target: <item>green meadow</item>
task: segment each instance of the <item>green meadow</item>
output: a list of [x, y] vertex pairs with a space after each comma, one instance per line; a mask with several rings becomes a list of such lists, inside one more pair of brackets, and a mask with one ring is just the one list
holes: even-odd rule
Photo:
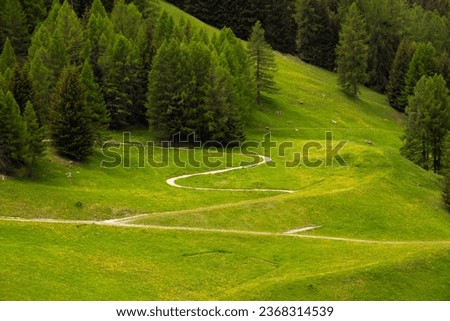
[[[349, 97], [338, 88], [336, 75], [304, 63], [291, 56], [277, 54], [278, 73], [276, 77], [279, 93], [265, 97], [263, 106], [254, 111], [253, 119], [246, 129], [248, 141], [262, 142], [268, 133], [276, 144], [292, 143], [282, 154], [275, 147], [269, 155], [261, 146], [251, 151], [272, 158], [270, 164], [213, 175], [199, 176], [178, 180], [177, 184], [189, 187], [217, 189], [205, 191], [172, 187], [165, 183], [169, 178], [212, 170], [204, 165], [179, 167], [171, 157], [168, 166], [157, 168], [144, 164], [148, 155], [157, 160], [163, 159], [164, 150], [110, 145], [110, 150], [124, 155], [129, 167], [104, 168], [100, 165], [109, 158], [98, 147], [92, 157], [84, 163], [73, 163], [56, 156], [50, 148], [40, 167], [40, 174], [32, 180], [7, 178], [0, 181], [0, 216], [4, 218], [23, 218], [15, 221], [0, 219], [0, 300], [450, 300], [450, 217], [441, 200], [441, 177], [425, 171], [399, 156], [404, 119], [387, 104], [386, 97], [363, 87], [359, 100]], [[326, 132], [333, 133], [333, 145], [346, 141], [340, 153], [347, 166], [340, 166], [335, 160], [332, 166], [308, 167], [301, 149], [312, 140], [326, 146]], [[222, 164], [213, 170], [239, 166], [242, 161], [257, 161], [235, 150], [223, 150]], [[181, 149], [175, 151], [182, 161], [218, 155], [214, 151]], [[189, 19], [212, 34], [217, 31], [168, 4], [161, 5], [177, 19]], [[287, 189], [296, 193], [223, 191], [219, 189]], [[132, 139], [143, 143], [152, 140], [152, 132], [137, 130], [132, 132]], [[283, 233], [310, 226], [320, 227], [300, 234], [313, 238], [296, 237]], [[98, 225], [93, 223], [125, 218], [130, 226]], [[325, 159], [325, 149], [311, 149], [311, 161]], [[93, 221], [68, 224], [43, 222], [43, 219]], [[122, 133], [111, 133], [112, 140], [120, 142]], [[289, 167], [285, 164], [296, 160], [296, 154], [301, 155], [299, 163]]]

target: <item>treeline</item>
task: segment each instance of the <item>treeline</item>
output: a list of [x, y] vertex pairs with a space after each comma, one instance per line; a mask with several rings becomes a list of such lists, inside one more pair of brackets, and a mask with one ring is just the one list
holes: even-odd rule
[[[93, 0], [92, 4], [80, 19], [74, 7], [85, 2], [54, 1], [43, 19], [37, 23], [31, 37], [13, 38], [14, 32], [6, 34], [0, 58], [0, 116], [8, 125], [3, 126], [0, 135], [0, 172], [12, 173], [21, 168], [33, 168], [43, 149], [42, 135], [50, 138], [59, 155], [80, 161], [92, 154], [94, 143], [104, 141], [108, 129], [150, 126], [160, 138], [170, 138], [177, 133], [179, 139], [188, 139], [193, 133], [203, 141], [212, 141], [225, 144], [242, 141], [244, 137], [243, 124], [250, 119], [253, 107], [261, 101], [261, 92], [275, 92], [273, 77], [275, 70], [274, 54], [265, 40], [265, 34], [259, 22], [255, 24], [252, 40], [248, 48], [227, 28], [210, 38], [205, 30], [197, 29], [184, 20], [176, 22], [165, 12], [160, 12], [158, 0], [137, 0], [127, 3], [123, 0], [116, 0], [109, 14], [100, 0]], [[28, 29], [20, 0], [6, 0], [15, 9], [10, 11], [16, 30], [20, 29], [18, 22], [23, 22], [23, 35]], [[45, 2], [38, 2], [46, 12]]]
[[230, 27], [239, 38], [247, 40], [249, 39], [253, 27], [257, 21], [261, 21], [262, 25], [266, 32], [266, 36], [267, 40], [272, 47], [277, 50], [288, 53], [296, 53], [296, 47], [295, 43], [296, 35], [296, 25], [294, 20], [295, 6], [295, 0], [252, 0], [248, 1], [234, 0], [223, 0], [219, 1], [209, 0], [167, 0], [203, 21], [220, 29], [224, 27]]
[[411, 42], [431, 42], [439, 54], [450, 49], [450, 30], [448, 0], [423, 1], [419, 0], [284, 0], [280, 1], [262, 0], [241, 1], [237, 0], [216, 1], [206, 0], [169, 0], [173, 3], [206, 22], [218, 27], [229, 26], [240, 38], [248, 39], [253, 25], [259, 19], [267, 33], [268, 42], [276, 49], [288, 53], [296, 53], [306, 62], [331, 70], [337, 70], [336, 49], [339, 43], [339, 36], [347, 13], [352, 3], [357, 3], [366, 25], [368, 51], [367, 80], [363, 83], [383, 93], [388, 85], [391, 68], [400, 42], [405, 39]]

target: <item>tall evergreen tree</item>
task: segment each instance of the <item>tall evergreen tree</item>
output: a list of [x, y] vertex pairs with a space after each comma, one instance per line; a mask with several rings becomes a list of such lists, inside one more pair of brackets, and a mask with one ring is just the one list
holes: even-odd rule
[[27, 132], [27, 141], [28, 175], [33, 176], [36, 165], [39, 158], [43, 155], [45, 147], [43, 143], [44, 135], [43, 128], [39, 125], [32, 103], [28, 101], [25, 108], [23, 115], [23, 119], [25, 123]]
[[102, 142], [105, 135], [105, 131], [109, 128], [109, 114], [107, 110], [105, 101], [99, 85], [95, 81], [94, 77], [93, 70], [88, 60], [86, 60], [81, 73], [81, 79], [86, 91], [87, 105], [92, 114], [92, 120], [91, 120], [96, 141]]
[[110, 128], [118, 129], [123, 127], [129, 125], [130, 117], [136, 103], [138, 105], [139, 81], [139, 71], [141, 68], [141, 62], [138, 51], [132, 42], [122, 35], [118, 35], [113, 43], [107, 49], [105, 53], [100, 59], [99, 64], [103, 73], [103, 84], [102, 88], [104, 92], [104, 96], [111, 116]]
[[406, 80], [405, 95], [409, 96], [414, 94], [414, 89], [418, 81], [424, 76], [432, 76], [436, 71], [436, 53], [434, 48], [431, 43], [426, 44], [420, 43], [417, 47], [412, 59], [406, 76]]
[[53, 75], [52, 71], [48, 68], [45, 62], [48, 58], [48, 54], [45, 48], [41, 47], [36, 53], [30, 63], [29, 72], [32, 85], [34, 93], [34, 108], [40, 123], [45, 126], [49, 124], [49, 104], [51, 96], [52, 80]]
[[442, 75], [447, 83], [447, 87], [450, 88], [450, 56], [448, 52], [444, 51], [438, 58], [437, 67], [438, 73]]
[[0, 56], [0, 74], [4, 74], [8, 68], [12, 70], [14, 69], [17, 63], [17, 61], [15, 53], [10, 41], [9, 42], [9, 38], [6, 38], [5, 44], [4, 44], [2, 52]]
[[0, 4], [0, 43], [4, 42], [6, 38], [10, 39], [11, 43], [14, 48], [16, 53], [21, 57], [25, 57], [29, 43], [29, 37], [25, 13], [24, 12], [19, 0], [3, 0]]
[[392, 107], [396, 109], [401, 112], [404, 112], [407, 105], [408, 98], [405, 94], [406, 82], [406, 76], [408, 72], [410, 63], [414, 54], [415, 50], [415, 44], [412, 43], [405, 39], [401, 42], [397, 51], [396, 56], [391, 69], [389, 81], [387, 88], [387, 93], [389, 101]]
[[21, 114], [23, 115], [28, 101], [34, 101], [34, 94], [33, 87], [27, 68], [24, 66], [16, 65], [10, 83], [9, 89], [12, 93], [14, 97], [20, 108]]
[[19, 169], [23, 167], [26, 163], [27, 148], [26, 139], [26, 128], [21, 116], [19, 108], [11, 92], [8, 91], [5, 95], [3, 91], [0, 91], [0, 159], [0, 172], [8, 174], [14, 174]]
[[181, 48], [180, 44], [177, 39], [173, 39], [168, 42], [164, 41], [160, 47], [154, 59], [153, 67], [149, 75], [148, 102], [147, 105], [149, 123], [158, 136], [164, 138], [182, 131], [183, 115], [180, 105], [183, 99], [183, 88], [187, 81], [182, 71], [182, 67], [186, 65], [187, 57], [186, 53]]
[[443, 173], [444, 175], [444, 180], [443, 191], [442, 195], [444, 203], [448, 210], [450, 211], [450, 134], [447, 135], [444, 157], [445, 155], [445, 165]]
[[62, 41], [63, 49], [67, 58], [69, 63], [79, 66], [81, 67], [89, 53], [86, 44], [82, 27], [79, 19], [69, 3], [65, 0], [58, 13], [56, 20], [56, 25], [54, 38], [58, 38], [58, 45], [60, 38]]
[[99, 66], [99, 59], [105, 52], [109, 44], [109, 39], [114, 40], [114, 28], [100, 0], [94, 0], [90, 11], [88, 23], [86, 29], [86, 37], [89, 42], [91, 49], [90, 62], [94, 71], [95, 78], [98, 82], [102, 81], [102, 74], [101, 69]]
[[302, 0], [297, 2], [297, 9], [296, 18], [298, 26], [297, 39], [297, 46], [300, 58], [306, 62], [332, 70], [335, 64], [335, 50], [337, 42], [331, 18], [331, 14], [326, 0]]
[[212, 41], [217, 53], [221, 59], [219, 59], [221, 65], [231, 73], [238, 102], [237, 105], [240, 106], [243, 121], [248, 122], [250, 119], [252, 107], [254, 107], [256, 95], [255, 81], [253, 75], [253, 70], [249, 55], [241, 41], [239, 41], [230, 28], [225, 28], [221, 30], [219, 37]]
[[47, 14], [47, 11], [43, 0], [20, 0], [25, 14], [28, 30], [28, 34], [32, 35], [36, 27], [40, 22], [44, 20]]
[[87, 106], [85, 91], [80, 78], [79, 71], [74, 67], [66, 67], [63, 71], [57, 84], [52, 100], [51, 131], [53, 143], [59, 154], [74, 160], [83, 160], [92, 154], [93, 148], [94, 138], [92, 130], [91, 113]]
[[161, 15], [158, 20], [155, 31], [154, 40], [154, 46], [156, 50], [161, 46], [164, 41], [170, 41], [170, 39], [174, 31], [175, 25], [173, 19], [167, 12], [168, 11], [163, 11]]
[[124, 0], [116, 0], [113, 10], [111, 14], [111, 20], [113, 24], [115, 32], [123, 35], [133, 42], [136, 39], [142, 24], [143, 24], [143, 20], [142, 15], [139, 11], [137, 7], [132, 3], [126, 4]]
[[353, 3], [349, 9], [341, 30], [339, 44], [337, 50], [338, 62], [337, 60], [339, 83], [347, 93], [357, 96], [359, 91], [358, 86], [359, 83], [365, 83], [367, 80], [367, 70], [368, 52], [366, 28], [365, 22], [360, 12], [356, 3]]
[[427, 170], [432, 169], [437, 173], [442, 169], [443, 157], [444, 139], [450, 128], [450, 113], [448, 92], [445, 81], [441, 75], [436, 75], [432, 77], [423, 76], [417, 84], [414, 90], [414, 95], [410, 97], [407, 109], [408, 120], [404, 137], [405, 143], [402, 149], [402, 154], [407, 158]]
[[262, 104], [262, 99], [261, 92], [272, 93], [276, 93], [276, 85], [274, 81], [274, 76], [276, 69], [275, 57], [272, 49], [265, 40], [265, 33], [259, 20], [254, 27], [248, 44], [248, 48], [252, 64], [253, 64], [256, 84], [256, 93], [258, 106]]

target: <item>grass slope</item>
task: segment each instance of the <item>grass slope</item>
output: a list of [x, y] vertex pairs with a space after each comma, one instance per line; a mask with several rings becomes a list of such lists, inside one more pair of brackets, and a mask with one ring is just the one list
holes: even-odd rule
[[[101, 220], [151, 213], [132, 223], [156, 226], [192, 227], [281, 233], [310, 225], [323, 226], [307, 234], [386, 241], [450, 241], [450, 217], [440, 201], [440, 177], [423, 171], [400, 157], [402, 117], [388, 106], [384, 96], [363, 88], [360, 100], [349, 98], [338, 89], [336, 75], [306, 64], [293, 57], [277, 54], [279, 94], [266, 97], [263, 106], [254, 112], [254, 120], [248, 126], [248, 139], [260, 142], [269, 131], [277, 143], [290, 142], [295, 146], [282, 155], [274, 151], [270, 154], [276, 167], [262, 166], [252, 169], [180, 180], [180, 184], [200, 187], [293, 189], [296, 194], [216, 192], [170, 188], [165, 182], [170, 177], [207, 170], [206, 166], [179, 168], [173, 162], [166, 168], [139, 168], [138, 148], [132, 148], [129, 158], [130, 168], [103, 169], [99, 166], [105, 158], [98, 150], [88, 163], [69, 163], [50, 152], [42, 167], [42, 176], [33, 181], [12, 179], [0, 180], [0, 215], [7, 217]], [[449, 300], [449, 244], [370, 244], [336, 241], [299, 239], [281, 236], [235, 235], [209, 232], [169, 231], [95, 226], [8, 222], [0, 221], [0, 300], [203, 300], [216, 299], [303, 300]], [[311, 139], [325, 144], [325, 133], [332, 131], [335, 140], [348, 141], [341, 153], [348, 166], [309, 168], [302, 164], [290, 169], [284, 166]], [[162, 7], [178, 19], [189, 19], [195, 25], [206, 28], [210, 35], [216, 31], [165, 2]], [[180, 158], [203, 157], [204, 152], [181, 150]], [[232, 160], [221, 166], [235, 166], [247, 157], [235, 152]], [[152, 135], [146, 132], [133, 132], [133, 138], [144, 143]], [[162, 159], [162, 150], [156, 149], [152, 157]], [[324, 157], [324, 151], [315, 151], [313, 157]], [[119, 141], [120, 133], [111, 133]]]

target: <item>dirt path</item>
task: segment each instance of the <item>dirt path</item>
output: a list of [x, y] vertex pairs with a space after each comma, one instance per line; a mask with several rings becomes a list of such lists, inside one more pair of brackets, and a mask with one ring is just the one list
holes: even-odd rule
[[208, 188], [192, 187], [180, 185], [176, 183], [179, 180], [200, 176], [213, 175], [239, 170], [254, 168], [273, 161], [269, 157], [258, 155], [261, 159], [260, 163], [244, 166], [235, 167], [221, 170], [217, 170], [200, 173], [184, 175], [168, 179], [166, 182], [169, 185], [173, 187], [187, 189], [203, 191], [217, 191], [240, 192], [263, 192], [286, 193], [296, 193], [292, 190], [265, 189], [224, 189]]
[[60, 224], [79, 225], [89, 225], [106, 226], [122, 228], [130, 228], [154, 230], [174, 231], [185, 232], [196, 232], [220, 234], [227, 234], [251, 236], [284, 237], [286, 237], [319, 240], [336, 241], [354, 243], [376, 244], [385, 245], [450, 245], [450, 241], [382, 241], [335, 237], [307, 235], [301, 234], [296, 234], [290, 231], [284, 233], [270, 232], [265, 232], [238, 230], [230, 229], [231, 230], [208, 228], [182, 227], [168, 226], [145, 225], [133, 224], [126, 222], [123, 223], [118, 221], [93, 221], [85, 220], [81, 221], [73, 220], [45, 219], [29, 219], [9, 217], [0, 217], [0, 221], [28, 223]]

